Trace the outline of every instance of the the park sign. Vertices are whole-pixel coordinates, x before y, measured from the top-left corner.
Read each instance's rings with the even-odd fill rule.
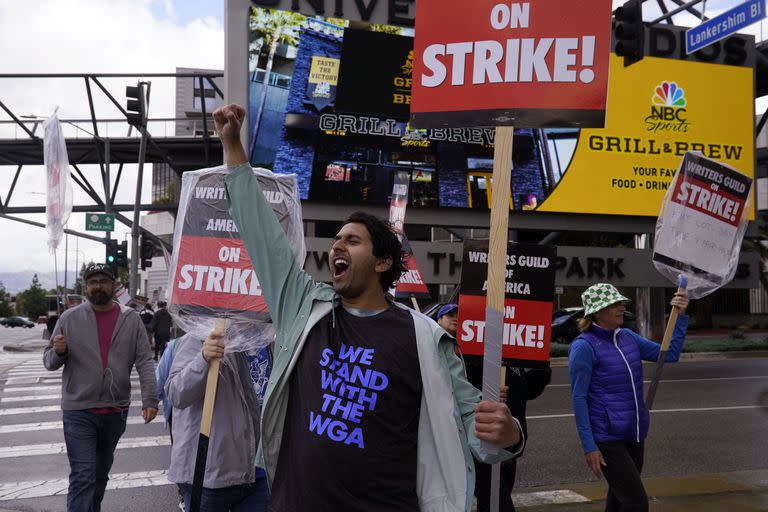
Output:
[[[417,19],[432,21],[418,24],[415,34],[411,121],[416,128],[491,126],[542,127],[600,127],[604,125],[609,73],[611,14],[611,0],[538,0],[534,2],[500,2],[496,0],[475,0],[471,4],[461,0],[420,0],[417,5]]]

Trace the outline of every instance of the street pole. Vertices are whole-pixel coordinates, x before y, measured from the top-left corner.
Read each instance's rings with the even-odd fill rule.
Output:
[[[145,157],[147,141],[147,105],[145,103],[143,111],[144,115],[140,126],[141,134],[136,191],[133,221],[131,236],[132,236],[129,288],[129,292],[132,296],[138,294],[139,281],[138,270],[139,257],[140,213],[141,198]],[[140,101],[144,103],[145,101],[144,83],[139,83]]]
[[[75,273],[76,271],[74,288],[76,291],[79,287],[77,285],[79,280],[80,274],[78,265],[79,261],[78,259],[79,255],[79,237],[76,237],[76,246]]]
[[[111,212],[112,201],[111,196],[110,160],[111,156],[110,151],[110,139],[108,138],[104,140],[105,146],[105,178],[104,182],[105,200],[105,214],[110,214]],[[111,232],[107,230],[106,235],[107,240],[111,239]]]
[[[68,233],[65,233],[65,247],[64,270],[64,281],[63,298],[65,306],[67,305],[68,275]],[[67,226],[65,223],[65,229]]]

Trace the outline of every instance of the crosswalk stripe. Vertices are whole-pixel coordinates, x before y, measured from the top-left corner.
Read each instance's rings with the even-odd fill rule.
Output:
[[[42,422],[18,424],[6,425],[0,425],[0,435],[4,434],[22,432],[28,432],[46,430],[59,430],[63,429],[63,425],[61,421],[52,421],[48,422]],[[135,416],[132,416],[127,419],[127,424],[144,424],[143,418]],[[161,417],[159,421],[163,421]]]
[[[0,403],[20,402],[31,401],[54,400],[60,398],[61,394],[49,394],[47,395],[18,396],[0,398]]]
[[[45,376],[41,377],[15,377],[4,379],[0,379],[0,383],[5,380],[5,386],[23,385],[30,384],[59,384],[63,381],[61,376]],[[139,379],[138,375],[130,377],[131,383],[138,383]]]
[[[55,392],[61,390],[61,386],[51,385],[53,386],[32,386],[10,387],[6,387],[3,389],[3,393],[10,393],[33,392]]]
[[[15,482],[0,484],[0,501],[55,496],[68,494],[68,479],[62,479],[38,481]],[[170,485],[167,476],[167,470],[150,471],[116,474],[110,475],[110,480],[107,485],[107,490],[153,486]]]
[[[46,384],[61,383],[61,378],[51,378],[29,377],[13,377],[15,378],[0,379],[0,381],[5,381],[6,385],[21,384],[30,384],[41,383]]]
[[[0,398],[0,403],[23,402],[30,401],[34,401],[53,400],[61,398],[61,392],[56,394],[31,395],[23,396],[16,396],[6,397]],[[134,396],[141,396],[141,391],[137,389],[133,389],[131,393],[133,397]]]
[[[26,407],[16,408],[0,409],[0,416],[24,414],[29,414],[60,411],[62,407],[59,405],[55,405],[51,406]],[[132,401],[130,406],[141,406],[143,402],[139,401]]]
[[[61,373],[62,369],[60,368],[56,370],[50,370],[46,369],[42,364],[37,368],[12,368],[8,371],[8,375],[25,375],[31,373],[48,373],[52,374],[57,373]]]
[[[49,444],[38,444],[0,447],[0,459],[5,458],[14,458],[47,455],[66,454],[66,443],[51,443]],[[170,439],[166,437],[158,438],[135,438],[121,439],[118,443],[116,449],[126,449],[150,447],[170,446]]]
[[[6,372],[6,377],[9,378],[37,377],[41,377],[45,378],[50,377],[60,377],[62,373],[50,372],[40,372],[36,371],[32,372]]]
[[[590,502],[591,500],[571,490],[560,490],[520,493],[516,492],[511,495],[516,508],[532,507],[535,506]]]

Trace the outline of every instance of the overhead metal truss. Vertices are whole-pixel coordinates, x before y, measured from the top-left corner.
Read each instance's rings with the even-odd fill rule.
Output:
[[[175,213],[179,206],[175,203],[153,204],[113,204],[122,180],[124,164],[138,162],[140,139],[128,123],[126,110],[116,97],[124,97],[124,90],[114,94],[101,80],[105,78],[131,78],[142,79],[159,78],[192,79],[201,98],[205,98],[206,82],[222,100],[224,94],[212,79],[222,77],[223,73],[149,73],[145,74],[0,74],[0,92],[3,79],[30,79],[41,80],[67,78],[83,80],[90,113],[89,119],[66,119],[61,122],[72,125],[89,134],[88,138],[67,138],[67,150],[72,170],[71,176],[74,182],[95,204],[73,204],[73,212],[103,212],[114,213],[117,220],[131,228],[134,223],[120,212],[128,211],[169,211]],[[26,166],[43,165],[43,140],[39,133],[43,119],[29,119],[17,114],[0,94],[0,108],[9,118],[0,122],[4,124],[14,124],[21,130],[22,138],[0,139],[0,165],[16,166],[10,187],[5,194],[0,193],[0,217],[42,227],[44,224],[17,217],[21,214],[45,213],[45,205],[18,205],[13,194],[21,173],[32,171]],[[146,162],[167,164],[179,177],[185,171],[211,165],[224,159],[219,139],[209,137],[210,115],[203,109],[201,121],[203,126],[202,136],[153,136],[149,128]],[[103,94],[124,117],[117,119],[99,118],[94,105],[94,94]],[[101,183],[93,183],[79,167],[86,164],[99,164]],[[125,136],[104,136],[99,133],[99,126],[106,123],[125,130]],[[72,235],[103,242],[109,239],[71,230],[66,231]],[[163,122],[189,122],[190,118],[150,118],[148,123]],[[168,244],[142,228],[142,232],[169,248]],[[110,165],[117,165],[117,171],[110,180]]]
[[[223,93],[212,79],[222,77],[222,73],[140,73],[136,74],[0,74],[0,91],[3,91],[3,79],[48,79],[69,78],[83,81],[90,112],[90,119],[65,120],[71,124],[89,125],[90,138],[67,138],[67,147],[73,170],[72,179],[95,204],[74,204],[73,212],[109,211],[115,213],[116,219],[128,227],[132,227],[132,221],[121,213],[132,210],[177,212],[178,204],[114,204],[125,164],[138,162],[140,139],[128,124],[124,107],[116,98],[123,98],[123,91],[113,92],[102,81],[106,78],[132,78],[141,79],[160,78],[193,79],[201,97],[205,99],[205,85],[213,89],[216,95],[223,98]],[[16,166],[10,189],[5,192],[0,190],[0,217],[35,225],[43,225],[15,215],[45,212],[45,205],[17,205],[14,190],[22,172],[27,172],[26,166],[43,164],[42,138],[38,135],[41,119],[28,120],[14,112],[13,106],[5,103],[0,92],[0,125],[10,123],[17,125],[23,134],[22,138],[0,140],[0,165]],[[202,135],[183,137],[154,135],[149,131],[146,161],[152,163],[165,163],[179,176],[185,171],[221,162],[223,158],[222,149],[218,139],[208,136],[209,113],[205,112],[203,100]],[[673,24],[674,17],[686,12],[702,20],[708,20],[697,7],[703,0],[649,0],[657,5],[664,16],[654,21]],[[755,71],[757,97],[768,95],[768,40],[757,44]],[[328,220],[338,218],[337,204],[328,210],[324,204],[306,204],[304,220]],[[104,95],[123,117],[117,119],[99,118],[93,102],[95,94]],[[531,222],[533,216],[527,215],[519,220],[531,229],[545,229],[556,221],[566,226],[575,216],[555,215],[557,219],[547,217],[547,222]],[[99,124],[114,123],[127,129],[124,136],[104,136],[99,134]],[[92,183],[79,167],[86,164],[99,164],[101,183]],[[642,232],[649,230],[642,219],[635,219],[636,226],[632,225],[632,219],[623,218],[621,224],[628,233],[630,225]],[[470,212],[462,212],[455,225],[462,226],[461,219],[469,219],[481,226],[483,216],[475,216]],[[189,122],[189,118],[150,119],[150,125],[154,122]],[[755,134],[759,133],[768,120],[768,109],[758,121]],[[757,151],[757,161],[762,163],[768,160],[768,151],[762,148]],[[100,241],[107,240],[92,235],[69,230],[70,234]],[[602,224],[610,232],[621,228],[607,220]],[[110,181],[108,169],[112,164],[119,167]],[[415,212],[411,223],[420,223]],[[433,223],[435,219],[424,218],[425,224]],[[9,117],[2,121],[3,112]]]

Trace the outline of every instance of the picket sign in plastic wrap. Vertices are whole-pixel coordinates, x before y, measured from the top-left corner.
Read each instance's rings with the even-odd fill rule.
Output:
[[[684,156],[676,174],[667,191],[657,222],[654,248],[653,261],[658,271],[673,283],[677,283],[680,275],[686,275],[688,282],[687,291],[690,298],[697,299],[707,295],[731,281],[735,275],[741,245],[752,206],[752,179],[732,167],[694,152],[688,152]]]
[[[169,310],[178,326],[203,340],[213,330],[216,318],[228,318],[225,338],[227,351],[246,351],[265,346],[274,340],[274,332],[266,304],[249,256],[230,215],[224,179],[231,171],[223,166],[184,173],[169,273]],[[253,170],[265,196],[288,238],[298,264],[302,268],[306,252],[305,247],[300,199],[295,175],[274,174],[269,170],[258,168]],[[259,229],[258,224],[250,229]]]

